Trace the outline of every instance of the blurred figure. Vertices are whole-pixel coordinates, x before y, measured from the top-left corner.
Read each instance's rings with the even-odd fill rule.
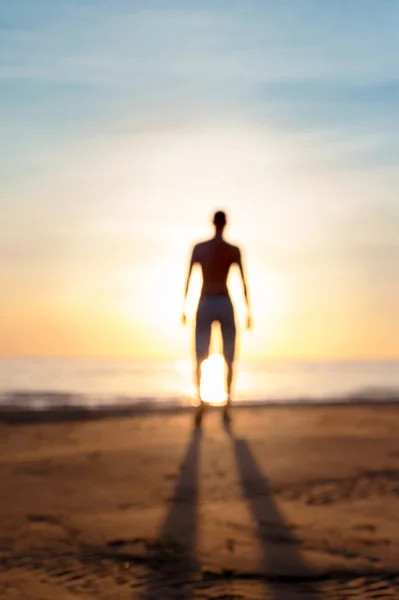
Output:
[[[186,300],[193,266],[198,263],[201,267],[203,280],[201,293],[196,315],[195,332],[195,347],[196,359],[195,380],[199,402],[195,418],[197,426],[201,423],[205,405],[201,397],[200,389],[201,377],[201,366],[203,361],[208,358],[210,346],[212,324],[217,321],[220,325],[223,344],[223,353],[227,368],[226,384],[227,400],[223,410],[224,421],[230,421],[231,397],[236,340],[236,328],[234,311],[227,285],[228,274],[232,265],[238,265],[242,281],[247,310],[246,324],[248,329],[252,327],[252,321],[250,311],[248,289],[239,248],[228,243],[224,238],[224,231],[227,223],[226,214],[222,211],[218,211],[214,214],[213,223],[215,230],[215,235],[210,239],[194,246],[190,259],[184,295],[184,305]],[[184,325],[187,321],[185,311],[183,309],[182,320]]]

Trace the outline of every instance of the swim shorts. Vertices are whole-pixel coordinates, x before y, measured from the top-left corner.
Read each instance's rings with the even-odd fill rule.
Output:
[[[217,322],[220,324],[223,344],[223,354],[227,362],[233,362],[235,353],[236,330],[234,310],[230,297],[225,294],[221,295],[205,295],[200,299],[196,315],[195,338],[195,348],[197,360],[201,361],[207,358],[209,354],[211,335],[211,329],[212,323]]]

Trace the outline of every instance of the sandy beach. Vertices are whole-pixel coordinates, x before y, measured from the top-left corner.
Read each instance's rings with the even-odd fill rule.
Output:
[[[189,412],[148,414],[88,420],[73,419],[57,422],[7,423],[5,417],[0,423],[0,558],[0,598],[5,600],[80,599],[122,600],[151,599],[207,599],[372,598],[399,597],[399,405],[354,405],[245,408],[236,409],[230,431],[223,427],[219,410],[208,411],[201,432],[194,432]]]

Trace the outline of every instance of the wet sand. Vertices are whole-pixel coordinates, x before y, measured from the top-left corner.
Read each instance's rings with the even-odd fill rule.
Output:
[[[231,430],[223,428],[220,411],[212,410],[206,416],[201,432],[193,430],[190,412],[148,414],[92,420],[71,419],[49,422],[24,423],[0,421],[0,598],[7,600],[77,599],[126,600],[217,598],[221,599],[358,598],[399,597],[399,405],[357,405],[349,406],[279,407],[236,409]]]

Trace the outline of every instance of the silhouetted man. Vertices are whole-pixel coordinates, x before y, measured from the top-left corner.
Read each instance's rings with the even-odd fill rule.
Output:
[[[199,264],[202,271],[203,281],[201,293],[196,315],[195,336],[196,368],[196,384],[198,393],[199,403],[196,415],[196,423],[200,424],[205,406],[200,394],[201,372],[201,363],[208,358],[211,338],[211,327],[214,322],[220,323],[223,345],[223,352],[227,367],[227,400],[223,413],[225,421],[230,419],[231,396],[236,339],[236,328],[234,311],[227,285],[227,279],[231,266],[236,264],[240,270],[247,309],[247,328],[251,328],[251,320],[247,285],[242,263],[240,249],[226,242],[223,235],[226,224],[226,213],[219,211],[214,214],[213,222],[215,229],[215,234],[213,238],[194,246],[190,260],[184,295],[184,303],[187,296],[192,269],[195,264]],[[186,325],[186,315],[183,309],[182,322]]]

